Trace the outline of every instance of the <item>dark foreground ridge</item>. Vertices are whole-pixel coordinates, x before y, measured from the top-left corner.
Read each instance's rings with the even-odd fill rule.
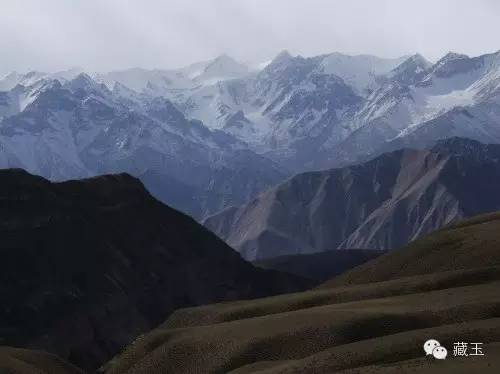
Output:
[[[213,234],[187,216],[160,203],[147,192],[139,180],[125,174],[103,176],[84,180],[53,183],[20,170],[0,170],[0,345],[35,348],[51,352],[85,369],[95,369],[141,333],[148,331],[166,318],[176,308],[227,300],[246,299],[305,289],[310,283],[298,277],[253,267]],[[1,357],[27,357],[23,351],[3,351]]]
[[[142,336],[98,371],[107,374],[133,374],[256,373],[265,374],[288,373],[399,374],[403,373],[440,374],[498,373],[500,357],[500,213],[475,218],[433,233],[398,251],[391,252],[337,277],[314,290],[253,300],[214,304],[175,311],[163,324]],[[56,357],[36,351],[14,350],[3,346],[0,350],[0,370],[25,374],[81,374],[78,370]],[[484,357],[453,357],[454,342],[483,342]],[[437,339],[448,351],[448,359],[440,361],[424,356],[423,343],[430,338]]]

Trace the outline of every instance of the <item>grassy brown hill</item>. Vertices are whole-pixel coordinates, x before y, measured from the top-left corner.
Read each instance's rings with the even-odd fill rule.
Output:
[[[150,195],[138,180],[126,174],[104,176],[85,180],[53,183],[20,170],[1,170],[0,175],[0,345],[44,349],[86,369],[94,369],[108,360],[140,334],[158,325],[176,308],[244,298],[255,298],[307,288],[310,283],[298,277],[257,268],[246,262],[231,248],[189,217],[164,205]]]
[[[496,373],[500,364],[500,228],[500,213],[476,218],[434,233],[396,252],[382,256],[338,277],[315,290],[249,301],[232,302],[178,310],[163,325],[138,339],[105,367],[106,374],[179,373],[386,373],[428,372],[465,373],[481,370],[486,373]],[[452,352],[453,342],[484,342],[485,357],[454,358]],[[422,346],[429,337],[439,340],[449,351],[448,360],[440,361],[424,357]]]
[[[5,347],[0,347],[0,373],[3,374],[84,374],[84,372],[54,355],[42,351],[38,351]]]

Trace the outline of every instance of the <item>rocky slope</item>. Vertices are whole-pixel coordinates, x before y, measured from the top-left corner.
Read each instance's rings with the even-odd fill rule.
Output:
[[[239,251],[246,259],[257,260],[282,255],[325,251],[337,248],[360,248],[395,249],[422,235],[433,231],[461,218],[500,209],[500,199],[497,192],[500,181],[499,145],[485,145],[465,139],[452,139],[438,143],[432,150],[402,150],[385,154],[375,159],[359,165],[325,171],[300,174],[265,192],[249,203],[239,207],[232,207],[206,220],[205,225]]]
[[[53,183],[20,170],[0,170],[0,300],[0,344],[41,349],[57,354],[85,369],[96,368],[139,334],[152,328],[177,307],[204,304],[216,301],[251,298],[301,289],[310,284],[297,277],[255,268],[215,236],[190,218],[164,205],[152,197],[138,180],[126,174],[111,175],[76,181]]]

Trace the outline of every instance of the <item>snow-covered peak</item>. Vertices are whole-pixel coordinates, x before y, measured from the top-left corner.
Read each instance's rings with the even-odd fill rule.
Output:
[[[411,56],[405,61],[410,62],[411,62],[417,65],[421,66],[425,68],[428,68],[432,66],[432,63],[425,58],[425,57],[418,53]]]
[[[8,91],[12,89],[18,85],[26,86],[30,86],[34,84],[38,81],[46,77],[47,74],[40,72],[32,71],[25,74],[21,74],[16,72],[12,72],[8,74],[4,77],[0,79],[0,91]]]
[[[103,83],[99,83],[92,79],[89,75],[85,73],[81,73],[71,80],[65,83],[63,86],[73,92],[84,91],[87,93],[97,94],[101,96],[105,95],[111,92],[109,90]]]
[[[108,88],[113,89],[114,85],[118,82],[131,89],[137,92],[151,91],[151,87],[155,88],[155,93],[159,95],[167,95],[169,90],[187,90],[191,89],[195,86],[194,82],[181,71],[171,70],[160,70],[162,69],[151,70],[140,68],[133,68],[129,69],[116,71],[96,75],[96,80],[105,84]]]
[[[307,59],[300,56],[292,56],[286,49],[277,55],[259,74],[261,77],[266,76],[272,77],[294,66],[305,64]]]
[[[433,65],[428,61],[420,54],[416,54],[411,56],[406,60],[388,73],[387,77],[392,80],[400,83],[409,85],[414,84],[421,80],[425,75],[428,69]]]
[[[16,72],[11,72],[0,78],[0,91],[8,91],[12,89],[17,85],[18,85],[20,80],[20,76],[21,75]]]
[[[32,84],[28,86],[25,86],[21,84],[16,85],[13,89],[7,92],[10,97],[12,107],[9,114],[13,114],[24,111],[27,107],[38,99],[41,95],[55,91],[59,90],[61,87],[61,83],[57,80],[43,78],[36,81]]]
[[[84,69],[80,67],[74,67],[69,69],[56,72],[57,73],[50,74],[51,78],[60,80],[61,81],[69,81],[74,79],[79,75],[85,73]]]
[[[289,52],[288,50],[283,50],[270,62],[274,64],[279,63],[291,60],[293,57]]]
[[[457,60],[465,59],[469,59],[470,58],[468,55],[464,54],[462,54],[450,51],[437,62],[438,65],[441,65],[450,61]]]
[[[336,52],[323,57],[321,64],[324,73],[338,76],[355,89],[357,93],[362,94],[368,89],[372,89],[375,83],[375,78],[380,75],[383,75],[389,72],[406,60],[406,57],[394,58],[381,58],[369,55],[363,55],[351,56]]]
[[[469,74],[473,71],[478,69],[482,67],[484,62],[482,57],[472,58],[464,54],[460,54],[452,52],[449,52],[435,64],[432,68],[432,75],[435,77],[444,79],[457,75]]]
[[[238,62],[228,55],[222,55],[207,63],[203,70],[198,73],[200,74],[193,74],[192,78],[195,82],[207,85],[214,84],[220,81],[242,77],[248,74],[249,70],[248,66]]]
[[[89,86],[94,86],[95,82],[94,81],[88,74],[84,73],[80,73],[70,81],[70,85],[75,88],[85,88]]]

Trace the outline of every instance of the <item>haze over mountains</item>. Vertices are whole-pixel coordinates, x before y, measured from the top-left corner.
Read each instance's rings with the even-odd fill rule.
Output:
[[[88,75],[78,69],[50,74],[35,72],[24,74],[12,73],[0,80],[0,167],[19,167],[54,180],[85,177],[108,172],[128,172],[139,177],[156,196],[171,205],[200,219],[232,205],[239,205],[295,173],[350,164],[405,146],[427,147],[444,137],[459,136],[490,143],[500,142],[500,53],[494,53],[472,58],[451,52],[434,64],[419,55],[388,59],[365,55],[349,56],[336,53],[306,58],[283,52],[270,62],[257,68],[246,66],[225,55],[209,61],[174,70],[155,70],[135,69]]]
[[[298,174],[279,185],[267,191],[243,206],[229,208],[220,213],[205,220],[204,224],[233,247],[240,251],[245,258],[253,261],[277,256],[309,253],[351,248],[396,249],[424,234],[434,231],[454,221],[477,214],[500,210],[500,197],[498,193],[500,182],[500,145],[486,145],[467,139],[453,138],[441,141],[430,150],[400,150],[385,154],[365,163],[342,168]]]

